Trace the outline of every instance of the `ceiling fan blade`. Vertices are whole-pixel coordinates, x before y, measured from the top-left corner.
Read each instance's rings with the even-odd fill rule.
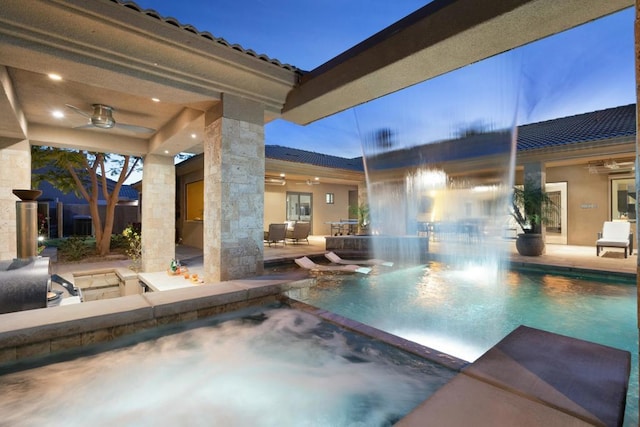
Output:
[[[77,113],[89,119],[91,119],[91,115],[74,106],[69,104],[65,104],[65,106],[71,109]]]
[[[90,123],[80,126],[73,127],[73,129],[86,129],[97,128],[91,123]]]
[[[156,130],[151,128],[140,126],[127,124],[116,122],[114,127],[121,129],[136,133],[152,133],[156,132]]]

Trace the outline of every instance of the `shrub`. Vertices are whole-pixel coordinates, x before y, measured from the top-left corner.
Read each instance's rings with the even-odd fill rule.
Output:
[[[86,237],[76,236],[71,236],[66,239],[59,245],[58,250],[62,257],[67,260],[74,261],[80,260],[90,254],[92,250],[86,241]]]

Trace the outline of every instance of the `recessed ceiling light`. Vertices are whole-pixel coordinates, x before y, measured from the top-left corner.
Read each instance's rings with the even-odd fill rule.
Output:
[[[280,177],[285,177],[285,173],[280,173]]]
[[[160,102],[160,99],[158,98],[154,98],[156,97],[150,99],[154,102]]]
[[[314,180],[317,180],[315,181],[319,180],[319,177],[315,177]]]
[[[65,116],[63,112],[59,110],[56,110],[52,112],[53,117],[60,119],[60,118],[64,118]]]
[[[169,151],[167,150],[164,151],[165,154],[169,154]]]
[[[194,140],[197,136],[197,134],[193,133],[191,135],[192,140],[193,138]]]
[[[52,73],[49,73],[48,76],[51,80],[59,81],[63,79],[62,78],[59,74]]]

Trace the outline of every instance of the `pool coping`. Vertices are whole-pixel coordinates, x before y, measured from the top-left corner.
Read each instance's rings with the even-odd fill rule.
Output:
[[[152,292],[104,300],[3,314],[3,320],[0,324],[0,364],[9,363],[106,341],[142,330],[164,325],[206,318],[229,311],[274,302],[283,302],[313,313],[322,319],[405,350],[459,372],[454,379],[399,422],[399,426],[411,427],[424,425],[425,418],[460,416],[458,412],[451,413],[447,408],[463,405],[487,405],[486,396],[504,399],[505,404],[523,409],[517,414],[539,414],[553,426],[552,420],[562,420],[563,425],[595,425],[582,415],[547,404],[508,387],[497,387],[494,380],[485,381],[469,374],[481,359],[471,364],[433,349],[408,341],[372,327],[321,309],[291,300],[283,294],[288,290],[311,286],[314,282],[313,276],[303,280],[286,274],[278,274],[157,292]],[[477,413],[470,411],[467,421],[478,426]],[[514,376],[516,380],[521,373],[515,371]],[[442,404],[442,395],[448,396]],[[483,412],[477,406],[474,411]],[[541,410],[540,405],[548,407]]]

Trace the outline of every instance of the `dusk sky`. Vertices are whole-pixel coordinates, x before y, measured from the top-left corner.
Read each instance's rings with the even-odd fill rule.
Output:
[[[449,138],[467,127],[502,128],[512,125],[535,122],[634,103],[635,99],[633,33],[634,9],[630,8],[621,12],[425,82],[302,127],[279,119],[265,126],[266,144],[280,145],[346,157],[362,156],[361,142],[378,129],[389,128],[395,132],[397,146],[411,146]],[[137,0],[137,4],[211,34],[304,70],[313,69],[428,3],[424,1],[352,0],[293,1],[289,0]]]

